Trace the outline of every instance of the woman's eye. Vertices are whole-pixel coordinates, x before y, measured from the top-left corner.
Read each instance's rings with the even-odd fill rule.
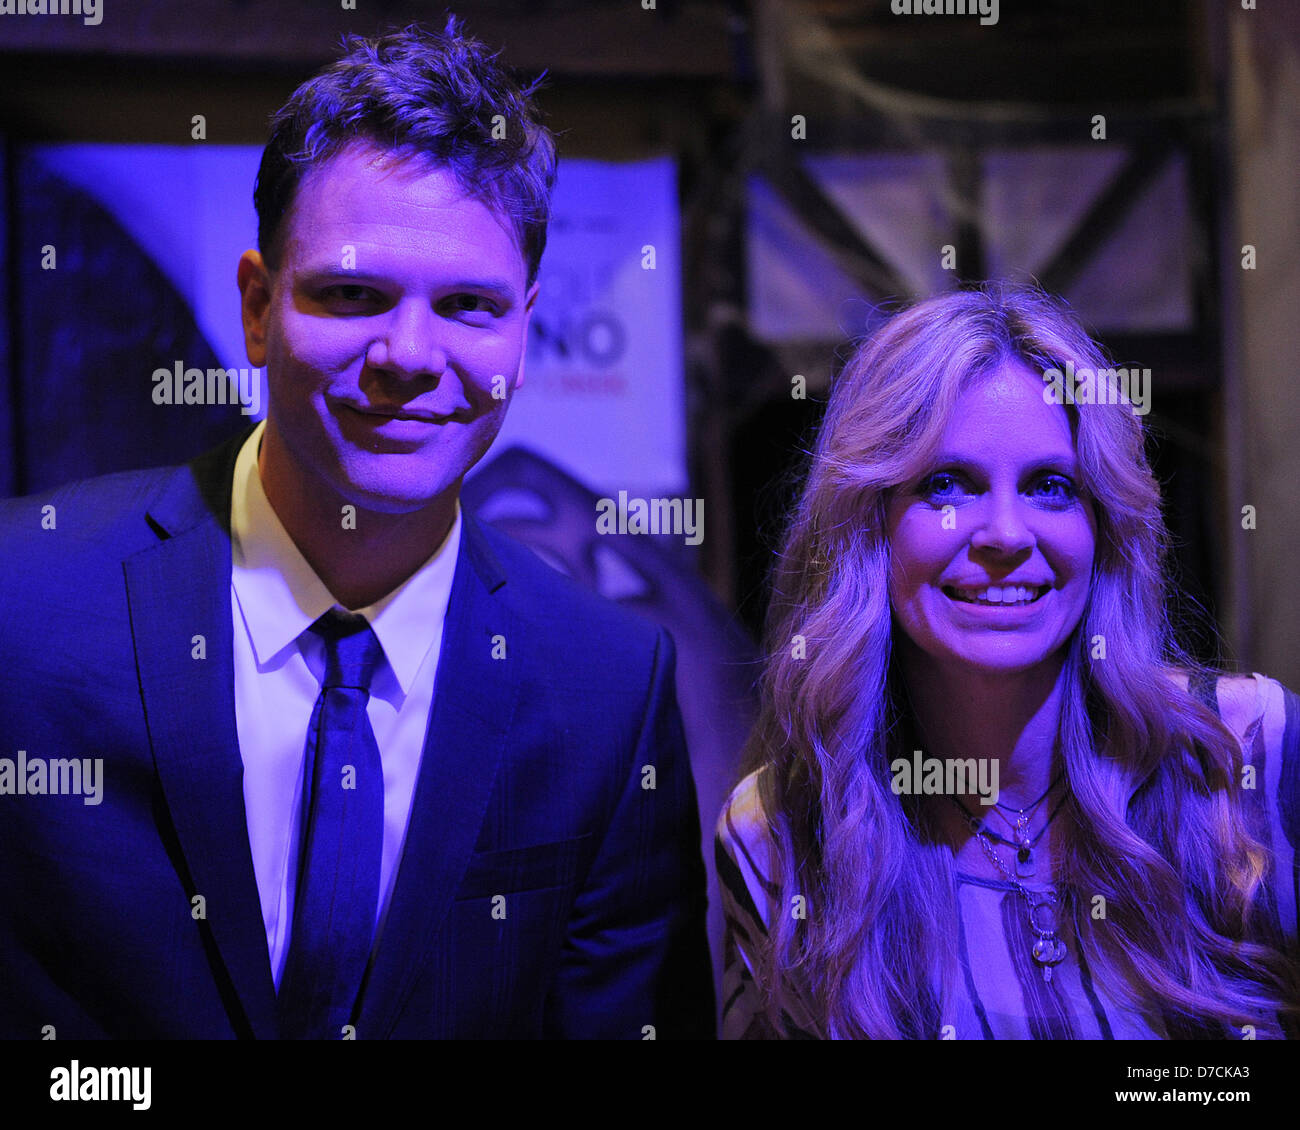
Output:
[[[922,482],[919,493],[926,498],[950,496],[961,493],[962,484],[958,476],[948,472],[939,472],[930,476]]]
[[[1065,476],[1057,475],[1048,475],[1039,480],[1036,486],[1037,496],[1047,500],[1065,505],[1072,503],[1078,494],[1078,489],[1074,482]]]
[[[1067,507],[1073,504],[1079,493],[1076,484],[1067,476],[1056,474],[1048,474],[1037,479],[1027,492],[1030,498],[1054,506]],[[918,492],[920,497],[930,500],[950,500],[972,494],[978,493],[962,475],[952,472],[937,472],[923,480]]]

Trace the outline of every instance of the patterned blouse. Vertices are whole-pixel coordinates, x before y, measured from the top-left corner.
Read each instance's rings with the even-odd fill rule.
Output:
[[[960,1039],[1146,1039],[1197,1034],[1191,1031],[1171,1031],[1159,1014],[1146,1013],[1109,997],[1091,977],[1078,946],[1063,933],[1069,952],[1048,982],[1031,956],[1023,899],[1010,883],[958,872],[957,880],[959,979],[957,999],[944,1003],[942,1037]],[[1267,676],[1219,678],[1212,699],[1208,684],[1200,694],[1241,740],[1246,764],[1254,766],[1257,784],[1250,814],[1252,832],[1270,848],[1274,866],[1259,903],[1295,955],[1300,882],[1296,848],[1300,833],[1300,697]],[[744,778],[729,796],[717,823],[715,847],[727,929],[724,962],[722,1033],[723,1039],[820,1038],[821,1034],[805,999],[794,999],[783,1017],[784,1032],[775,1032],[763,1013],[760,992],[754,978],[756,946],[767,936],[770,908],[781,894],[773,882],[766,820],[756,782],[759,771]]]

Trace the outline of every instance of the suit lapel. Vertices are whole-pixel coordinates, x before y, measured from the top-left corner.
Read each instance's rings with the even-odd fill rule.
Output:
[[[466,513],[460,550],[447,613],[433,699],[403,854],[387,918],[364,993],[359,1033],[364,1038],[388,1038],[415,984],[468,865],[483,820],[514,717],[520,688],[516,662],[492,658],[494,635],[505,637],[507,649],[521,645],[508,602],[495,594],[505,581],[476,521]]]
[[[175,473],[149,512],[149,520],[165,539],[124,562],[136,658],[149,733],[162,789],[195,894],[204,896],[207,923],[254,1036],[276,1037],[275,994],[247,831],[233,694],[233,635],[230,587],[229,498],[234,459],[244,435]],[[204,658],[194,658],[195,636],[203,636]]]
[[[136,658],[149,733],[165,800],[196,895],[204,896],[208,925],[252,1033],[257,1038],[278,1037],[274,987],[248,837],[234,701],[233,632],[230,592],[229,506],[234,459],[247,433],[174,473],[148,515],[163,541],[124,562]],[[389,1036],[415,984],[472,855],[515,715],[520,686],[516,663],[493,657],[493,636],[502,635],[508,648],[519,646],[518,620],[498,591],[506,581],[476,520],[465,513],[461,548],[449,601],[434,694],[403,854],[383,931],[366,986],[359,1029],[364,1039]],[[194,636],[204,636],[205,659],[193,659]]]

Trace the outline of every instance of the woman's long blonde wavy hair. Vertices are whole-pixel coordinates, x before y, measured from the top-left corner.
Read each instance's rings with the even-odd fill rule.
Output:
[[[1034,288],[993,285],[927,299],[895,316],[858,347],[836,381],[774,574],[760,717],[747,749],[746,769],[764,768],[758,779],[777,864],[771,934],[759,958],[768,1016],[777,1030],[792,991],[811,1001],[822,1036],[935,1038],[942,998],[953,976],[957,911],[951,850],[931,832],[923,803],[891,792],[889,766],[905,750],[905,694],[894,664],[885,511],[892,490],[924,472],[961,393],[1008,358],[1037,371],[1109,367],[1101,351],[1063,305]],[[1059,820],[1063,929],[1074,928],[1093,978],[1125,1001],[1161,1018],[1171,1036],[1216,1035],[1250,1024],[1262,1035],[1289,1030],[1300,1010],[1296,971],[1258,897],[1268,877],[1268,853],[1251,832],[1240,788],[1242,755],[1237,741],[1216,715],[1170,676],[1179,670],[1194,679],[1209,674],[1177,645],[1166,608],[1166,534],[1158,485],[1146,461],[1142,423],[1128,403],[1069,406],[1082,489],[1094,501],[1096,545],[1090,595],[1067,648],[1057,755],[1069,790]],[[794,893],[808,900],[805,919],[785,912]],[[1090,640],[1105,638],[1105,660],[1090,659]],[[1089,916],[1097,895],[1105,897],[1105,920]]]

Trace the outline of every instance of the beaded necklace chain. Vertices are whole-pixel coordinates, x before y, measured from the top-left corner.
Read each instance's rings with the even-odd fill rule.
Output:
[[[984,829],[982,820],[976,817],[954,796],[949,796],[965,818],[986,856],[996,869],[1013,887],[1025,901],[1029,930],[1035,939],[1031,948],[1032,957],[1042,971],[1045,982],[1051,983],[1053,968],[1064,960],[1068,951],[1060,937],[1057,916],[1059,897],[1054,887],[1032,892],[1021,883],[1018,876],[1024,863],[1028,862],[1028,874],[1033,874],[1034,864],[1032,849],[1060,810],[1065,798],[1058,803],[1037,835],[1030,840],[1027,836],[1027,820],[1017,820],[1017,830],[1021,835],[1020,839],[1012,843]],[[1016,874],[1011,870],[996,852],[992,838],[1018,848]],[[1023,816],[1043,800],[1043,796],[1027,809],[1019,810]],[[1022,855],[1028,853],[1028,859],[1022,862]]]
[[[1037,868],[1033,850],[1064,804],[1065,796],[1061,798],[1038,833],[1031,838],[1028,834],[1028,819],[1020,817],[1032,811],[1032,807],[1021,812],[1012,831],[1016,838],[1008,839],[986,828],[984,820],[974,814],[954,795],[953,800],[961,810],[973,831],[986,836],[993,842],[1016,848],[1016,875],[1021,878],[1033,877]]]

